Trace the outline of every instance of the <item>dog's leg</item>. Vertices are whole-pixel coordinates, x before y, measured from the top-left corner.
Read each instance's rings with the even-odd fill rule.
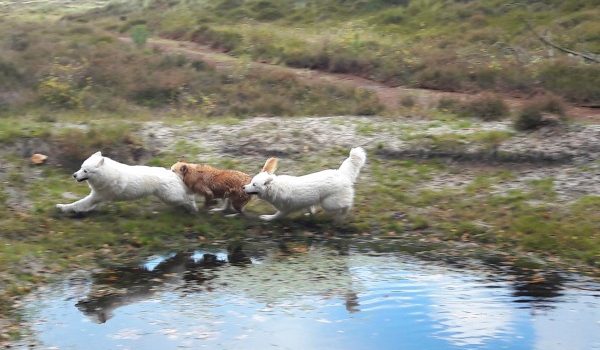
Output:
[[[193,213],[197,213],[198,211],[198,209],[195,200],[193,196],[191,196],[191,198],[186,202],[185,202],[184,206],[189,212]]]
[[[228,217],[234,217],[239,215],[246,216],[246,214],[244,211],[244,206],[248,203],[250,198],[247,196],[234,196],[231,201],[230,205],[230,209],[235,211],[235,213],[227,215],[225,216]]]
[[[99,198],[94,194],[93,190],[89,195],[75,202],[68,204],[57,204],[56,207],[60,210],[65,213],[72,212],[87,212],[92,210],[101,202]]]
[[[230,199],[228,198],[224,198],[223,201],[223,203],[221,207],[214,208],[209,211],[211,212],[222,212],[228,210],[228,209],[230,206]]]
[[[158,198],[165,203],[170,205],[183,207],[190,212],[194,213],[198,211],[198,209],[195,201],[195,197],[193,193],[189,193],[185,191],[177,189],[172,191],[159,191],[155,193]]]
[[[337,224],[343,223],[350,209],[349,207],[345,207],[335,211],[334,216],[334,222]]]
[[[277,211],[275,214],[271,215],[260,215],[259,218],[265,221],[270,221],[281,218],[287,215],[289,213],[287,212],[281,211]]]
[[[307,216],[312,216],[316,215],[318,208],[316,205],[313,205],[308,208],[308,212],[303,215]]]
[[[215,203],[214,195],[213,195],[212,191],[209,190],[204,193],[205,202],[204,203],[204,208],[207,209],[212,205],[216,204]]]

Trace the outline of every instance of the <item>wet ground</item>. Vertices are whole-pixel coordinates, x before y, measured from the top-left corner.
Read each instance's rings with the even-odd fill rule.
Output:
[[[600,285],[581,277],[559,272],[517,271],[507,266],[484,265],[476,261],[459,261],[451,265],[435,261],[424,261],[397,249],[392,241],[367,241],[355,239],[308,239],[297,241],[283,239],[278,241],[234,241],[206,244],[177,252],[162,252],[135,261],[114,263],[90,272],[75,272],[61,281],[45,287],[25,300],[26,316],[32,323],[32,336],[20,345],[51,349],[178,349],[183,348],[240,349],[375,349],[600,349]]]

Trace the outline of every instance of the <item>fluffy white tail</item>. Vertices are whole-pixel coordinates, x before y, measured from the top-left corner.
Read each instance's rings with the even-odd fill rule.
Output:
[[[365,150],[361,147],[357,147],[351,149],[349,156],[341,165],[339,171],[346,175],[354,184],[359,174],[360,170],[366,162],[366,154]]]

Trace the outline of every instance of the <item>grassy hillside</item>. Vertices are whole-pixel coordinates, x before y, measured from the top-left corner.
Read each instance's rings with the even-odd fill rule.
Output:
[[[88,115],[96,113],[128,115],[130,119],[137,115],[160,114],[164,116],[190,114],[197,116],[309,115],[330,114],[373,114],[381,110],[376,98],[364,91],[320,85],[306,85],[288,74],[276,72],[270,73],[251,71],[243,62],[226,70],[217,71],[205,62],[132,45],[116,40],[113,34],[89,24],[73,22],[45,22],[27,19],[7,20],[0,24],[0,102],[0,114],[11,115],[34,111],[45,118],[50,114],[55,115],[59,112],[76,111]]]
[[[248,55],[254,59],[294,66],[357,74],[387,83],[454,91],[498,90],[524,94],[547,89],[573,102],[586,105],[600,105],[600,64],[585,62],[580,58],[569,56],[542,43],[533,31],[562,46],[583,53],[600,53],[600,2],[596,0],[559,1],[549,0],[507,4],[497,0],[471,1],[411,0],[306,0],[219,0],[215,1],[151,0],[137,2],[113,3],[105,8],[69,18],[81,21],[96,21],[106,29],[127,32],[136,25],[144,25],[157,35],[207,44],[235,55]]]

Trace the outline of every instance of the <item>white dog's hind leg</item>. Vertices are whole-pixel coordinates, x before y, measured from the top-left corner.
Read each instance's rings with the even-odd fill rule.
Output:
[[[101,202],[99,198],[94,194],[93,190],[89,195],[75,202],[68,204],[57,204],[55,207],[66,213],[69,212],[87,212],[92,210]]]
[[[189,212],[194,213],[198,212],[198,209],[195,201],[194,196],[190,196],[191,198],[186,202],[184,206]]]
[[[260,215],[259,218],[265,221],[271,221],[276,219],[281,218],[287,215],[288,213],[289,212],[277,211],[275,214],[271,215]]]
[[[169,191],[159,191],[154,194],[165,203],[176,206],[181,206],[185,208],[191,212],[197,212],[198,210],[194,197],[194,195],[181,191],[177,191],[173,192]]]
[[[303,215],[308,216],[312,216],[316,215],[318,208],[316,205],[313,205],[309,207],[307,212]]]
[[[342,223],[347,216],[348,213],[350,209],[349,207],[344,207],[346,208],[342,208],[334,212],[334,222],[338,223]]]

